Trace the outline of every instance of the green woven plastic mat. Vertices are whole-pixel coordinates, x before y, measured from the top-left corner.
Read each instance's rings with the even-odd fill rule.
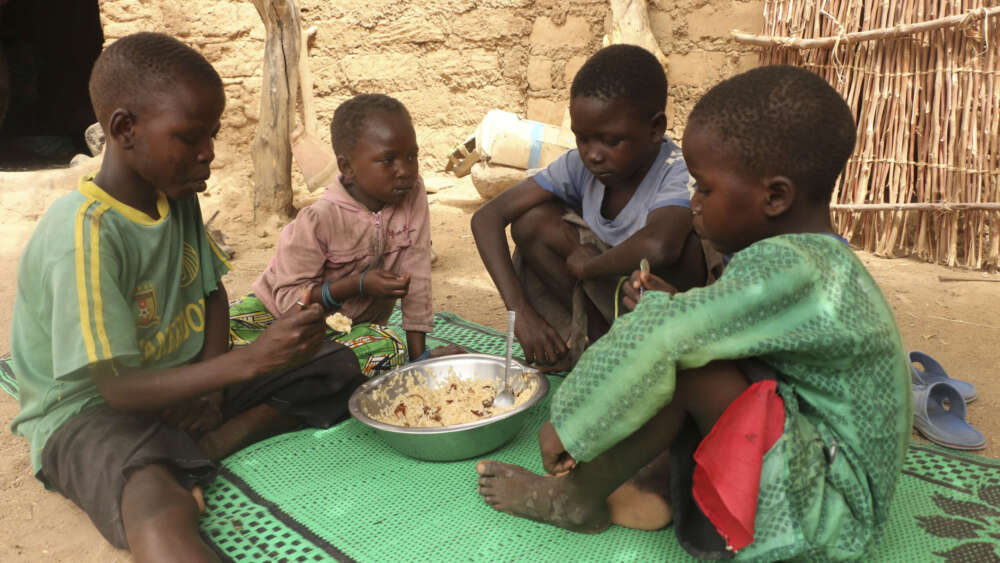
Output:
[[[404,457],[383,444],[373,431],[351,419],[331,429],[302,431],[279,436],[241,451],[225,461],[219,477],[206,490],[207,513],[202,520],[202,534],[223,559],[245,562],[361,561],[366,562],[421,561],[682,561],[692,560],[678,545],[672,531],[642,532],[614,527],[598,535],[577,534],[499,513],[488,507],[476,493],[475,460],[446,463],[423,462]],[[909,448],[885,535],[871,561],[912,563],[927,561],[969,562],[1000,561],[1000,461],[915,442]],[[435,330],[428,344],[456,343],[472,351],[501,354],[506,342],[503,334],[444,312],[435,316]],[[529,423],[513,441],[487,456],[541,471],[535,435],[548,412],[548,398],[533,409]],[[7,362],[0,359],[0,387],[15,397],[17,390]],[[553,392],[562,379],[550,377]],[[399,326],[398,310],[390,323]]]
[[[370,429],[352,420],[331,429],[285,435],[250,448],[226,460],[223,473],[206,492],[209,511],[202,523],[203,534],[213,542],[219,554],[235,561],[540,561],[564,560],[579,561],[695,561],[682,550],[670,530],[643,532],[614,527],[599,535],[580,535],[499,513],[488,507],[477,495],[474,460],[446,463],[428,463],[407,458],[386,447]],[[1000,530],[1000,464],[978,456],[958,455],[932,446],[912,444],[900,483],[887,532],[872,560],[908,562],[942,560],[968,563],[998,560],[997,537]],[[540,471],[534,432],[544,419],[544,405],[535,411],[530,425],[512,443],[487,456]]]
[[[680,559],[685,555],[670,533],[647,533],[615,527],[599,536],[584,536],[504,515],[488,507],[476,493],[475,460],[444,463],[423,462],[407,458],[384,445],[371,429],[351,420],[328,430],[303,432],[281,436],[242,451],[227,460],[224,475],[205,492],[209,510],[201,529],[223,555],[240,561],[321,560],[318,555],[362,561],[416,561],[581,560],[581,555],[602,561],[637,561],[658,554]],[[489,456],[541,472],[535,433],[547,415],[547,401],[534,409],[529,425],[512,442]],[[551,377],[551,382],[556,388],[561,381]],[[242,492],[249,488],[256,500]]]
[[[452,313],[442,312],[434,315],[434,331],[429,334],[427,339],[429,348],[449,344],[456,344],[475,352],[499,355],[505,355],[506,347],[506,333],[468,321]],[[401,328],[402,316],[398,304],[389,320],[389,326]],[[516,341],[513,346],[513,357],[524,362],[523,351]]]

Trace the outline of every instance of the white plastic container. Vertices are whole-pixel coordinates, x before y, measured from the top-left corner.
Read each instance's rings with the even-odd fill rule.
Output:
[[[549,124],[523,119],[512,113],[495,109],[489,111],[477,129],[475,135],[475,148],[486,162],[524,169],[532,169],[546,166],[566,151],[575,146],[575,139],[571,131]]]

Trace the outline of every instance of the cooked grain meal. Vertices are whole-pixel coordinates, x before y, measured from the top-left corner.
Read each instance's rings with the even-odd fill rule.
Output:
[[[326,317],[326,323],[329,328],[335,331],[346,333],[350,332],[352,328],[352,319],[338,312]]]
[[[420,374],[412,373],[404,376],[405,391],[390,402],[383,387],[375,391],[372,398],[377,402],[388,405],[379,412],[369,413],[372,418],[388,424],[411,427],[437,427],[473,422],[512,410],[532,397],[537,386],[537,381],[534,377],[526,378],[527,383],[520,391],[515,393],[515,404],[503,409],[492,406],[497,390],[491,381],[481,380],[464,380],[453,374],[443,379],[437,388],[427,387],[425,378]]]

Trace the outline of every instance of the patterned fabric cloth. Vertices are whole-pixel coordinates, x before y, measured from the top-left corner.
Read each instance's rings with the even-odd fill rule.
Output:
[[[351,332],[345,333],[327,329],[327,340],[340,342],[352,350],[357,357],[363,374],[370,378],[386,373],[408,362],[408,356],[405,340],[392,329],[381,325],[369,323],[362,323],[352,326]],[[248,345],[256,340],[275,319],[259,299],[252,293],[230,304],[230,322],[229,339],[231,348]]]
[[[716,284],[675,295],[648,292],[634,312],[617,319],[610,332],[588,349],[552,401],[552,421],[567,450],[581,462],[591,460],[637,430],[672,398],[677,370],[700,367],[716,359],[758,358],[779,373],[778,390],[785,403],[786,417],[783,434],[764,457],[753,543],[737,554],[737,559],[845,559],[865,556],[882,533],[903,460],[910,431],[912,408],[908,364],[892,312],[874,281],[847,246],[829,236],[798,234],[765,239],[736,254]]]

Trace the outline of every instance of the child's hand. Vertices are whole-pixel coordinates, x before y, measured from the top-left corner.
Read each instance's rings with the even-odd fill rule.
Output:
[[[554,475],[567,472],[576,466],[576,460],[566,451],[551,422],[546,421],[541,427],[538,434],[539,443],[543,466],[546,472]]]
[[[590,260],[602,253],[594,244],[581,244],[566,258],[566,265],[568,270],[576,279],[581,280],[586,279],[586,266]]]
[[[552,327],[529,306],[517,311],[515,322],[515,335],[524,352],[526,362],[542,365],[555,363],[567,353],[567,346],[557,331]]]
[[[325,320],[326,312],[320,304],[308,304],[301,307],[294,307],[285,315],[273,322],[257,340],[245,349],[253,355],[252,363],[259,367],[262,373],[268,373],[287,366],[296,361],[310,357],[315,353],[325,337],[326,327]]]
[[[397,276],[385,270],[369,270],[365,275],[363,281],[363,291],[364,295],[378,297],[402,297],[407,295],[410,278],[408,274]]]
[[[161,414],[161,418],[169,424],[190,433],[203,433],[214,429],[221,425],[223,416],[220,408],[222,397],[222,391],[218,391],[193,399],[166,409]]]
[[[677,288],[668,283],[661,278],[651,273],[635,270],[623,286],[624,297],[623,302],[626,308],[633,310],[637,305],[642,295],[642,291],[660,291],[669,293],[672,295],[678,292]]]

